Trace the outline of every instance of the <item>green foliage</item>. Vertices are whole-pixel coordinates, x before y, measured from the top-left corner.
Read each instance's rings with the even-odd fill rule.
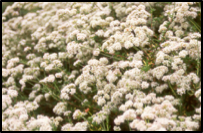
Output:
[[[13,4],[15,2],[2,2],[2,13],[5,11],[6,7]]]

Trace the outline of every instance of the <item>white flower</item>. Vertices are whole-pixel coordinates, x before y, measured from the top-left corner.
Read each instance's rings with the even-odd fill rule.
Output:
[[[18,92],[15,90],[8,90],[7,93],[10,97],[11,95],[11,98],[16,97],[18,96]]]
[[[83,40],[81,41],[85,40],[86,36],[86,34],[80,33],[78,33],[77,36],[77,40]]]
[[[177,30],[175,33],[177,37],[181,37],[179,36],[183,35],[184,32],[181,30]]]
[[[47,92],[44,96],[46,100],[47,101],[48,101],[51,95],[48,93]]]
[[[129,42],[131,41],[126,41],[124,44],[125,48],[128,49],[132,47],[133,47],[133,43]]]
[[[60,102],[58,102],[56,106],[53,108],[53,112],[59,115],[65,112],[66,110],[66,105],[67,107],[66,103]]]
[[[83,116],[87,114],[87,113],[82,112],[78,109],[74,111],[76,112],[73,113],[73,119],[78,119]]]
[[[2,109],[4,110],[7,106],[11,105],[12,101],[9,95],[2,95]]]
[[[56,73],[55,76],[57,78],[62,78],[62,73]]]
[[[113,49],[117,51],[122,49],[122,47],[120,43],[118,42],[116,43],[114,43],[112,47],[113,47]]]
[[[114,126],[113,130],[114,128],[114,131],[121,131],[121,128],[118,126]]]
[[[28,114],[24,114],[19,116],[21,117],[19,119],[22,121],[24,121],[28,120]]]
[[[55,76],[53,75],[49,75],[47,78],[47,82],[54,82],[55,80]]]
[[[101,106],[105,104],[106,102],[107,101],[103,98],[98,98],[98,102],[97,102],[99,106]]]
[[[117,125],[121,125],[119,124],[124,123],[124,119],[125,120],[123,116],[121,115],[122,116],[118,116],[115,120],[114,118],[114,123]]]
[[[136,118],[137,117],[136,114],[135,110],[131,109],[127,109],[129,110],[125,111],[123,115],[124,119],[130,121],[128,120],[132,120]]]
[[[144,81],[143,83],[142,81],[142,89],[147,89],[149,87],[149,83],[148,83]]]
[[[108,59],[104,57],[100,58],[99,60],[102,64],[107,65],[108,63]]]
[[[97,47],[97,49],[93,51],[93,55],[96,56],[98,56],[100,53],[100,51]]]
[[[95,34],[100,37],[102,37],[104,35],[104,31],[102,30],[98,30]]]
[[[9,70],[7,69],[2,68],[2,75],[3,77],[7,77],[9,74]]]
[[[184,50],[182,50],[181,52],[180,50],[179,57],[183,58],[187,57],[185,56],[188,55],[188,51]]]
[[[73,112],[69,111],[65,111],[64,114],[64,116],[68,116]]]

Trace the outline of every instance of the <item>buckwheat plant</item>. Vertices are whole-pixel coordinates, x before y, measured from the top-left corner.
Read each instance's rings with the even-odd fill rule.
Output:
[[[16,2],[6,8],[2,15],[2,130],[7,131],[107,131],[186,131],[194,131],[201,130],[201,2],[109,2],[85,2],[81,3],[75,2],[66,3],[56,2]]]

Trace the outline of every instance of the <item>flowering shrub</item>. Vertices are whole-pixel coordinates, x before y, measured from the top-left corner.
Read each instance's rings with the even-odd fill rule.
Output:
[[[47,130],[78,131],[89,130],[87,131],[99,130],[106,131],[110,130],[153,131],[178,131],[201,130],[201,4],[197,2],[177,2],[173,3],[169,2],[152,3],[147,2],[109,3],[104,2],[100,3],[91,2],[81,3],[49,3],[41,2],[37,3],[21,2],[16,2],[12,6],[8,6],[2,16],[2,130],[38,130],[42,131]]]

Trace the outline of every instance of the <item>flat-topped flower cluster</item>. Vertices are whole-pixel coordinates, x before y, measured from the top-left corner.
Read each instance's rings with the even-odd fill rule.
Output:
[[[111,130],[118,131],[122,130],[141,131],[193,131],[201,129],[201,7],[198,2],[121,2],[85,2],[81,3],[75,2],[66,3],[56,2],[15,2],[12,6],[8,6],[2,16],[2,130],[7,131],[49,131],[53,130],[70,131],[76,131]]]

